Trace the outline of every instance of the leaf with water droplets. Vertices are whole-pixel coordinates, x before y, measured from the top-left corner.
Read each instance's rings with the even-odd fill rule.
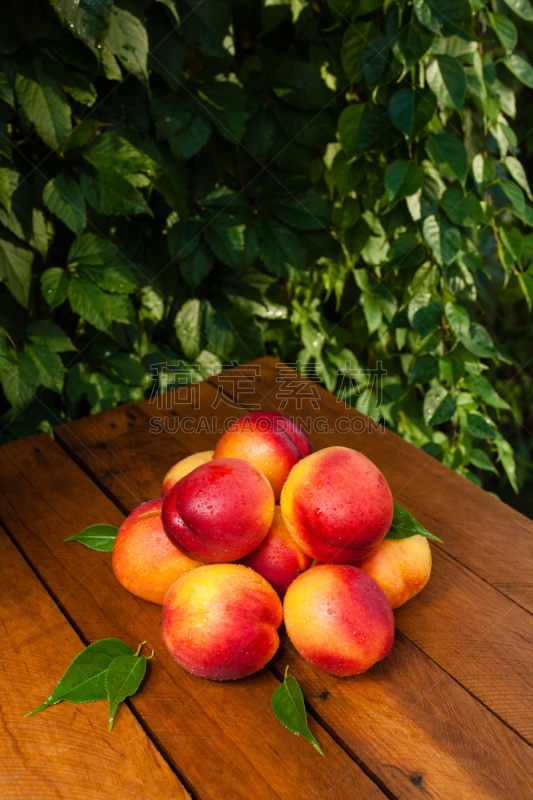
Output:
[[[411,536],[420,535],[425,537],[443,543],[440,539],[429,532],[404,508],[397,504],[394,504],[394,512],[392,524],[384,539],[397,540],[413,537]]]
[[[285,672],[285,678],[283,682],[275,691],[272,697],[271,706],[274,714],[280,723],[296,735],[300,735],[309,741],[322,756],[325,756],[317,741],[309,729],[307,723],[307,716],[302,692],[296,679],[287,675],[288,667]]]

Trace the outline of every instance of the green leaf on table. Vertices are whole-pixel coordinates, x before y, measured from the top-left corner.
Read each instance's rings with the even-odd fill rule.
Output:
[[[446,266],[453,262],[459,252],[461,244],[461,237],[458,229],[444,220],[439,222],[434,215],[425,218],[422,225],[423,236],[426,243],[433,253],[436,261],[440,266]]]
[[[14,297],[24,308],[28,308],[31,279],[31,270],[34,258],[33,252],[21,243],[17,243],[7,234],[0,233],[0,277]]]
[[[466,180],[468,165],[468,157],[464,144],[458,137],[445,133],[436,133],[426,141],[426,151],[436,168],[445,174],[453,177],[457,177],[464,186]]]
[[[413,537],[411,536],[420,535],[425,537],[442,543],[442,540],[432,534],[423,527],[406,509],[395,503],[394,505],[393,520],[390,528],[384,539],[398,540]]]
[[[120,655],[110,664],[105,677],[105,682],[109,703],[109,730],[111,732],[118,704],[123,701],[128,697],[136,693],[142,681],[146,671],[147,657],[135,655]]]
[[[284,680],[274,691],[271,702],[271,706],[276,719],[285,727],[297,736],[301,736],[311,743],[321,756],[325,755],[308,727],[304,699],[298,683],[295,678],[287,674],[289,669],[287,665]]]
[[[47,74],[39,60],[32,62],[24,61],[15,80],[15,85],[18,102],[29,120],[33,123],[41,139],[52,149],[58,149],[71,132],[71,110],[65,93],[56,81]]]
[[[73,536],[64,539],[64,542],[77,541],[94,550],[105,552],[112,552],[118,529],[116,526],[101,523],[89,526]]]
[[[439,101],[445,106],[449,108],[454,108],[460,111],[462,110],[466,89],[466,78],[464,70],[458,60],[448,55],[435,55],[433,59],[427,68],[426,73],[427,81],[430,88]]]
[[[533,21],[533,9],[529,0],[503,0],[509,8],[520,17],[525,20],[529,21]]]
[[[74,703],[80,703],[103,700],[107,699],[107,692],[105,682],[106,672],[110,665],[117,657],[125,655],[133,656],[134,652],[131,647],[118,639],[108,638],[93,643],[76,656],[46,701],[39,707],[29,712],[25,716],[30,716],[64,700]]]
[[[530,63],[519,55],[515,53],[514,54],[506,55],[502,60],[502,61],[516,78],[522,83],[530,88],[533,88],[533,68]]]
[[[518,37],[517,29],[512,21],[505,15],[497,13],[491,13],[489,10],[488,15],[491,26],[496,34],[502,45],[506,49],[507,53],[512,53],[517,45]]]
[[[388,166],[385,172],[384,179],[385,186],[390,206],[406,197],[414,195],[421,187],[423,183],[425,175],[423,169],[412,161],[397,159]]]
[[[43,201],[46,207],[54,214],[71,230],[77,235],[81,235],[86,223],[86,210],[84,197],[78,184],[72,177],[65,173],[60,173],[46,184],[43,191]]]
[[[148,88],[148,75],[147,60],[149,47],[146,26],[139,17],[139,11],[137,5],[131,0],[122,0],[113,4],[109,19],[109,26],[105,41],[106,46],[119,60],[128,72],[132,73],[136,77]]]

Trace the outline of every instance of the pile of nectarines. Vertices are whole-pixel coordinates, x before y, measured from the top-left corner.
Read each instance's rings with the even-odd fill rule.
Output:
[[[427,539],[419,535],[400,540],[384,539],[393,521],[393,502],[389,486],[379,469],[360,452],[344,447],[329,447],[314,453],[306,433],[291,419],[278,412],[253,412],[239,419],[222,435],[214,451],[196,453],[175,464],[164,478],[160,498],[143,503],[126,518],[117,535],[113,552],[113,568],[118,581],[133,594],[163,606],[163,640],[173,659],[190,673],[218,681],[249,676],[266,665],[279,647],[278,629],[283,620],[294,647],[308,662],[327,673],[343,677],[363,672],[390,652],[394,637],[393,611],[424,588],[431,571],[431,555]]]

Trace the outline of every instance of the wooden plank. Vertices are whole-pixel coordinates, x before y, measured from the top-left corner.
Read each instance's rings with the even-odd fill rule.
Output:
[[[63,543],[65,537],[98,520],[120,525],[124,516],[49,436],[39,435],[0,447],[0,471],[3,477],[0,495],[0,518],[43,580],[89,642],[113,635],[131,643],[147,639],[147,647],[157,650],[148,677],[131,702],[161,748],[184,775],[197,798],[281,798],[287,800],[298,797],[343,799],[354,795],[383,800],[382,792],[313,719],[310,726],[327,754],[323,760],[306,741],[290,735],[273,717],[269,701],[279,682],[268,669],[237,683],[218,683],[191,676],[174,663],[160,641],[161,608],[132,596],[117,583],[111,568],[111,555],[92,551],[76,543]]]
[[[83,800],[90,798],[145,798],[151,800],[166,798],[188,798],[189,794],[145,733],[127,706],[123,704],[117,714],[113,732],[108,734],[107,702],[75,705],[61,703],[27,719],[24,714],[40,705],[49,694],[76,654],[82,650],[84,645],[4,531],[0,527],[0,659],[1,667],[0,694],[0,797],[27,800],[32,797]]]
[[[533,616],[466,569],[432,543],[433,562],[432,577],[423,593],[395,612],[396,625],[408,638],[529,742],[533,744],[533,719],[530,711],[533,703],[533,672],[530,667],[533,662]],[[360,449],[378,463],[375,453],[381,445],[385,452],[379,460],[385,474],[396,479],[403,465],[395,466],[381,433],[367,434],[376,437],[372,454],[362,446],[360,434],[351,433],[341,436],[329,433],[335,426],[335,418],[329,406],[321,402],[320,410],[313,412],[324,420],[327,433],[317,430],[310,432],[310,437],[316,449],[333,444],[341,444]],[[262,374],[263,382],[257,392],[264,394],[263,406],[270,409],[277,409],[276,390],[280,386],[273,379],[271,364],[267,362]],[[446,526],[434,531],[446,541],[454,525],[461,500],[448,494],[449,520]],[[431,498],[418,496],[409,510],[422,520],[425,510],[441,492],[436,482]],[[507,506],[497,501],[501,526]],[[477,546],[482,552],[484,548],[484,535],[480,531]],[[457,476],[468,488],[471,484]],[[509,682],[512,678],[513,690],[509,692]],[[419,451],[407,444],[407,450]]]
[[[519,752],[530,758],[531,750],[401,635],[391,657],[380,666],[359,678],[341,680],[321,675],[310,686],[309,702],[317,714],[355,755],[363,759],[384,784],[401,796],[419,796],[419,787],[405,775],[423,775],[438,797],[454,796],[448,782],[452,780],[467,787],[465,797],[506,797],[510,790],[501,786],[506,763],[516,765]],[[196,444],[196,435],[190,434],[181,439],[183,446],[193,451],[212,447],[218,436],[219,425],[223,424],[223,411],[221,407],[210,435],[202,430],[200,442]],[[307,665],[285,644],[274,662],[280,676],[286,663],[291,663],[308,682]],[[474,626],[452,630],[459,637],[457,647],[451,650],[450,658],[456,661],[457,648],[463,657],[470,656],[470,638],[478,635]],[[530,625],[531,616],[475,577],[481,588],[509,608],[520,612],[522,623]],[[143,439],[135,456],[140,470],[147,447],[159,450],[162,434],[150,441]],[[498,687],[503,687],[503,695],[509,695],[508,671],[502,680],[495,669],[484,676],[487,684],[497,676],[500,683],[492,695],[499,695]],[[440,636],[449,619],[436,624],[429,609],[421,624],[437,627]],[[522,720],[527,712],[527,698],[519,680],[519,710]],[[92,417],[90,437],[94,440],[94,428],[100,423],[105,428],[106,414]],[[326,703],[320,698],[324,691],[337,697],[342,694],[341,704]],[[403,674],[407,670],[416,681],[412,692],[405,688]],[[501,748],[499,765],[487,753],[490,747]],[[371,729],[367,736],[354,720],[354,714]],[[520,662],[526,676],[530,673],[527,652]],[[75,422],[78,437],[84,441],[83,420]],[[359,685],[372,686],[372,692],[359,698]],[[411,602],[424,608],[424,595]],[[466,658],[463,676],[468,677],[470,658]],[[456,566],[454,561],[437,551],[436,555]],[[120,464],[108,466],[120,475]],[[153,454],[146,458],[147,465],[154,464]],[[439,566],[431,582],[438,583]],[[463,606],[458,607],[456,617],[465,612]],[[57,429],[57,435],[66,436],[65,429]],[[323,687],[321,692],[314,692],[317,682]],[[210,416],[213,412],[209,406],[203,416]],[[511,751],[510,761],[506,762],[508,747]],[[501,645],[496,655],[505,655]],[[445,595],[449,595],[449,585],[445,584]],[[153,479],[146,473],[146,484]],[[525,677],[527,687],[531,686],[530,679]],[[432,613],[442,613],[438,606]],[[479,769],[485,760],[489,765]],[[479,775],[470,775],[470,768]],[[436,717],[434,708],[441,709]],[[179,431],[173,438],[181,438]]]
[[[304,419],[317,416],[323,419],[323,430],[315,429],[312,438],[317,447],[347,444],[361,451],[377,464],[388,480],[396,501],[418,516],[421,523],[445,541],[439,547],[518,604],[533,612],[533,522],[384,427],[369,429],[368,418],[343,403],[316,384],[311,384],[320,401],[320,412],[313,407],[311,400],[300,398],[301,410],[295,410],[295,402],[287,403],[286,414]],[[251,388],[244,403],[258,403],[263,409],[278,409],[280,404],[279,393],[283,389],[282,374],[274,358],[267,357],[251,363],[261,365],[261,375],[255,379],[246,374]],[[351,422],[357,433],[335,431],[335,424],[341,418],[349,420],[340,427],[349,428]],[[225,374],[222,380],[218,375],[209,380],[231,391],[231,382]],[[227,371],[238,376],[239,368]],[[305,379],[298,377],[299,384],[305,385]]]

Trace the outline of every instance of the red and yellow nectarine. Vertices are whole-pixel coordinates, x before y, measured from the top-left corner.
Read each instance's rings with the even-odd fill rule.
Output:
[[[278,628],[283,618],[282,605],[275,591],[264,578],[245,566],[236,564],[210,564],[194,570],[189,580],[187,574],[170,588],[163,605],[163,641],[173,659],[190,673],[214,680],[230,680],[248,676],[260,669],[272,658],[279,646]]]
[[[193,469],[210,461],[213,457],[214,451],[210,450],[193,454],[177,462],[166,474],[162,485],[161,494],[163,498],[170,490],[181,478],[190,473]]]
[[[399,540],[383,540],[371,554],[358,565],[363,570],[374,579],[384,592],[393,609],[397,608],[412,598],[424,588],[430,577],[432,561],[428,539],[419,535]]]
[[[172,584],[185,573],[199,566],[199,562],[190,559],[171,542],[166,535],[161,522],[162,498],[145,502],[132,511],[121,526],[115,539],[112,558],[112,564],[115,575],[120,583],[133,594],[154,603],[162,604],[166,593]]]
[[[392,646],[394,638],[394,619],[392,610],[383,592],[367,574],[356,567],[348,565],[327,564],[313,567],[300,575],[288,588],[284,601],[284,618],[287,632],[294,646],[307,661],[320,670],[329,674],[341,677],[362,673],[387,655]]]

